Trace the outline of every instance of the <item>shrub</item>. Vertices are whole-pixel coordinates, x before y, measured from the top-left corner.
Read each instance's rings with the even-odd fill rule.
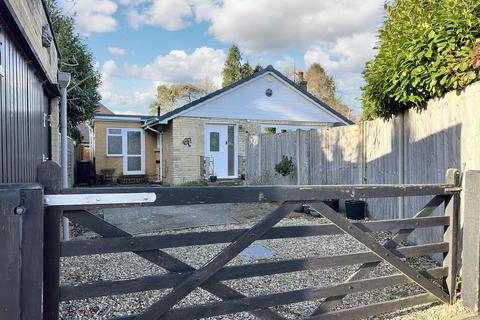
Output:
[[[410,107],[423,107],[430,98],[439,97],[449,91],[462,88],[479,79],[479,72],[475,68],[480,66],[478,55],[480,55],[480,1],[476,0],[396,0],[390,5],[386,5],[386,20],[380,31],[379,37],[380,41],[378,55],[367,64],[364,74],[366,84],[363,88],[362,103],[364,120],[379,117],[387,118]]]
[[[293,172],[294,168],[294,164],[291,157],[289,159],[287,156],[283,155],[281,161],[275,165],[275,171],[283,176],[287,176]]]

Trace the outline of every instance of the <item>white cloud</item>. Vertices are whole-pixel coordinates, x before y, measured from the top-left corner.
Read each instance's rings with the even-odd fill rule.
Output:
[[[82,0],[74,2],[74,6],[71,10],[76,13],[75,19],[82,34],[88,35],[94,33],[110,32],[116,30],[118,26],[118,22],[113,16],[117,10],[117,4],[111,0]]]
[[[337,69],[342,69],[344,72],[359,73],[363,70],[366,62],[373,58],[376,52],[375,47],[377,39],[375,34],[366,32],[368,33],[356,33],[349,36],[338,38],[333,44],[318,42],[310,47],[305,54],[305,61],[309,64],[315,62],[319,62],[327,70],[331,72],[335,71]]]
[[[143,25],[159,26],[170,31],[182,29],[190,24],[185,19],[192,16],[192,8],[187,0],[164,0],[140,1],[136,2],[128,0],[124,0],[123,3],[129,6],[127,13],[127,19],[130,25],[131,26],[136,29]]]
[[[210,22],[209,32],[219,40],[226,43],[236,43],[246,50],[282,49],[287,48],[303,48],[314,41],[321,41],[328,42],[356,33],[368,32],[380,22],[382,18],[384,0],[366,0],[362,1],[340,0],[305,0],[300,2],[288,0],[226,0],[222,2],[214,0],[191,0],[197,20]]]
[[[166,55],[157,56],[153,62],[142,67],[135,65],[126,65],[126,70],[129,75],[156,81],[163,83],[181,83],[186,82],[195,83],[207,78],[211,80],[217,85],[221,85],[221,73],[225,57],[225,52],[220,49],[215,49],[206,47],[202,47],[196,49],[190,54],[182,50],[174,50]]]
[[[276,69],[282,72],[288,71],[292,69],[295,63],[294,59],[291,56],[287,55],[280,60],[276,61],[273,65]]]
[[[114,75],[115,75],[116,71],[117,73],[118,67],[115,61],[111,60],[106,60],[108,61],[105,61],[102,67],[102,72],[104,76],[104,77],[109,78]]]
[[[359,105],[360,93],[359,89],[363,84],[363,80],[361,73],[364,69],[365,63],[373,58],[376,53],[375,47],[377,39],[374,33],[367,32],[363,33],[355,33],[351,35],[339,38],[332,42],[324,42],[318,41],[307,50],[304,56],[305,64],[309,65],[315,62],[320,63],[326,70],[330,74],[335,78],[339,94],[345,101],[351,105]]]
[[[126,54],[126,50],[122,48],[116,47],[108,47],[108,51],[112,54],[116,56],[121,56]]]

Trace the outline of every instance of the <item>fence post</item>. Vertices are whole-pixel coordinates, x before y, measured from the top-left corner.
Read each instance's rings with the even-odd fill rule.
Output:
[[[60,252],[60,239],[62,211],[60,207],[50,207],[45,210],[44,227],[44,249],[43,253],[44,257],[43,296],[43,320],[57,320],[59,317],[58,313],[59,307]],[[56,193],[60,190],[61,184],[61,168],[56,162],[48,161],[41,164],[38,168],[38,181],[45,187],[45,193]]]
[[[297,179],[296,183],[297,185],[301,185],[302,183],[301,179],[302,171],[301,173],[302,168],[300,152],[301,148],[300,146],[301,142],[301,130],[297,128],[296,133],[296,169]]]
[[[464,190],[463,232],[463,253],[463,264],[462,299],[465,306],[476,312],[479,312],[480,298],[480,217],[479,213],[480,203],[480,171],[466,171],[464,178]]]
[[[21,241],[21,217],[15,214],[15,209],[20,203],[20,199],[19,190],[11,188],[9,189],[0,189],[0,225],[3,225],[0,229],[0,253],[1,257],[0,262],[0,288],[3,288],[0,291],[0,319],[10,319],[15,320],[20,319],[20,279],[21,259],[20,255]]]
[[[42,293],[42,269],[37,267],[42,261],[43,215],[43,193],[41,187],[36,184],[17,184],[17,185],[0,186],[0,234],[0,288],[0,319],[18,320],[41,319]]]
[[[449,252],[444,257],[443,265],[448,268],[448,274],[445,280],[445,284],[450,294],[450,303],[452,304],[456,301],[457,278],[457,262],[458,230],[459,208],[459,194],[455,192],[445,203],[445,216],[450,216],[450,225],[444,228],[444,242],[449,242]],[[451,184],[455,186],[459,186],[460,178],[459,170],[451,168],[446,171],[446,183]]]

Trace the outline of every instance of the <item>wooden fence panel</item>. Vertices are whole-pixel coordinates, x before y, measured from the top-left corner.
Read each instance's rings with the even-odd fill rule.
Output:
[[[247,139],[247,143],[245,147],[246,157],[246,170],[245,174],[246,176],[246,180],[254,182],[261,183],[260,178],[259,165],[260,167],[259,141],[259,135],[248,135]]]
[[[297,184],[296,141],[296,132],[288,132],[281,134],[266,134],[260,136],[260,152],[262,156],[262,161],[260,171],[260,175],[266,183],[285,185],[293,185]],[[292,159],[295,165],[294,171],[289,175],[285,177],[279,174],[275,170],[275,165],[282,160],[282,156],[286,156]]]
[[[400,182],[399,169],[400,154],[399,149],[400,139],[399,135],[400,131],[400,118],[395,118],[389,121],[376,120],[363,123],[364,129],[364,141],[363,141],[365,157],[365,173],[364,182],[368,184],[394,184]],[[386,199],[382,200],[374,199],[368,199],[368,205],[369,213],[372,218],[379,219],[394,219],[399,217],[399,199]]]
[[[405,183],[413,183],[420,181],[427,183],[433,183],[446,180],[444,173],[449,167],[461,169],[461,144],[462,126],[461,121],[462,115],[458,114],[458,110],[451,108],[449,104],[445,103],[439,103],[433,108],[429,108],[419,113],[415,111],[410,111],[405,114],[405,165]],[[430,230],[424,230],[413,234],[411,240],[418,243],[429,243],[441,239],[443,232],[440,228],[434,228]],[[409,198],[405,200],[406,217],[410,217],[413,211],[417,210],[426,199],[422,197]],[[438,215],[442,214],[439,209],[432,215]]]
[[[480,81],[459,92],[450,92],[440,99],[430,101],[425,109],[419,110],[413,109],[388,121],[380,120],[368,121],[358,125],[330,128],[324,128],[301,133],[298,147],[296,139],[290,139],[292,146],[287,148],[294,154],[298,149],[301,168],[298,182],[295,175],[281,181],[282,184],[350,184],[362,183],[373,184],[396,184],[402,182],[407,183],[436,183],[444,181],[444,172],[450,167],[466,171],[480,168],[480,150],[475,143],[480,140],[480,115],[478,111],[480,106]],[[426,198],[418,197],[402,200],[396,199],[368,200],[369,215],[376,219],[388,219],[411,216],[420,209]],[[262,146],[262,150],[254,160],[257,164],[265,162],[268,157],[277,157],[277,146],[285,134],[291,137],[296,133],[285,133],[268,137],[268,144]],[[419,243],[432,243],[441,237],[442,229],[425,231],[420,229],[410,239]],[[267,178],[272,174],[274,165],[270,164],[266,165],[262,164],[263,174]],[[277,183],[277,179],[265,179],[264,183]],[[247,166],[252,159],[247,156]]]

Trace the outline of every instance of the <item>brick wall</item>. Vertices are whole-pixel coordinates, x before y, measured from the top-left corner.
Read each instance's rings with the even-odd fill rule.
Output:
[[[106,128],[141,128],[141,122],[102,121],[96,120],[94,126],[95,148],[95,159],[96,173],[101,175],[101,170],[104,169],[114,168],[114,180],[123,174],[123,157],[119,156],[106,156]],[[148,130],[144,131],[145,141],[145,173],[149,180],[153,182],[157,180],[157,168],[155,152],[156,146],[156,133]]]

